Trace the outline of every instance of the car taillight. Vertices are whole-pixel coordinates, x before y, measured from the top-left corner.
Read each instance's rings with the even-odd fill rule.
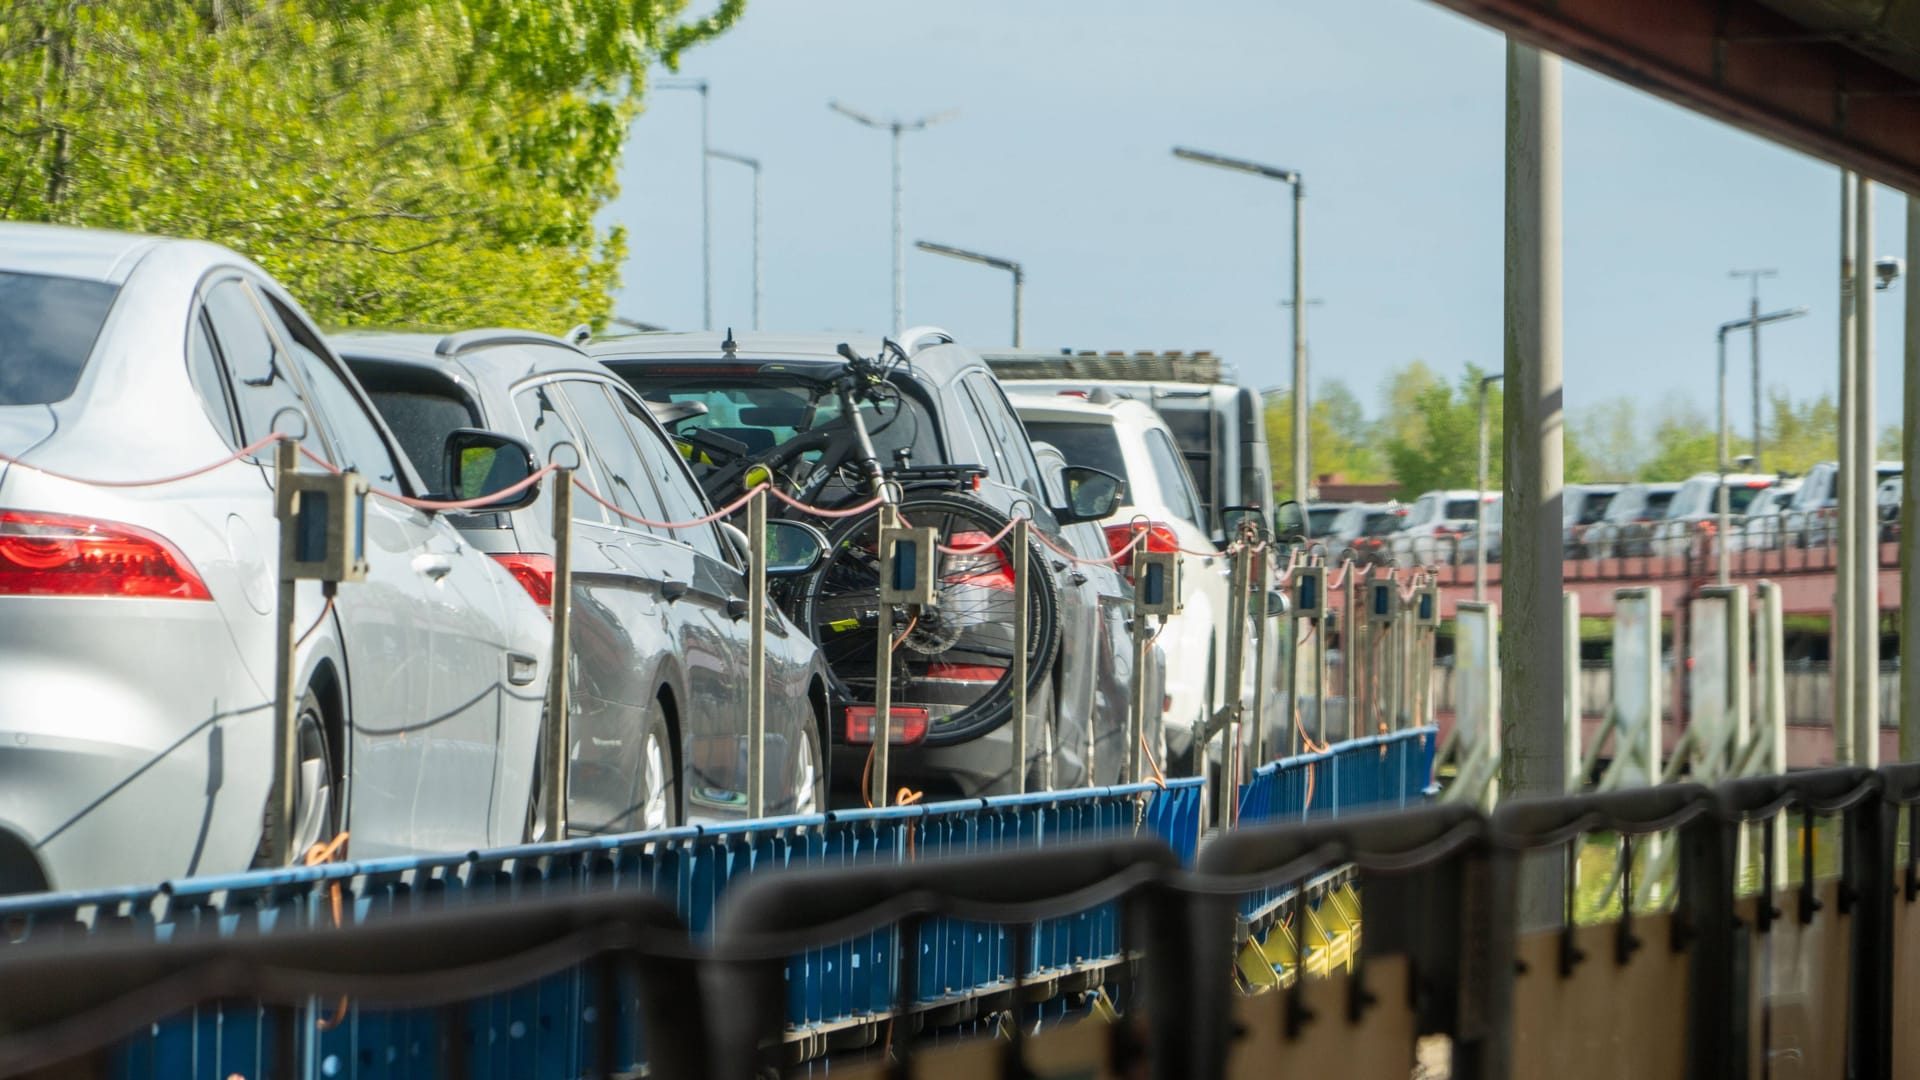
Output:
[[[109,596],[209,600],[213,599],[200,576],[179,549],[158,534],[131,525],[52,513],[0,510],[0,595]]]
[[[895,707],[889,708],[892,722],[889,726],[888,737],[889,745],[907,745],[916,744],[924,740],[928,732],[930,720],[928,709],[921,707]],[[868,744],[873,741],[877,709],[873,706],[847,706],[846,711],[846,739],[848,743]]]
[[[946,663],[929,663],[924,675],[924,680],[992,684],[1001,680],[1006,674],[1006,668],[989,665]]]
[[[972,554],[946,557],[942,567],[942,585],[971,585],[1010,592],[1014,588],[1011,566],[1004,548],[997,546]],[[959,549],[978,547],[987,543],[991,538],[987,533],[976,531],[964,531],[954,534],[947,542],[948,546]]]
[[[554,561],[551,556],[535,553],[496,553],[491,556],[509,571],[539,606],[551,616],[554,568]]]
[[[1110,525],[1103,528],[1108,541],[1110,557],[1119,556],[1123,550],[1128,553],[1115,564],[1129,583],[1133,581],[1130,545],[1138,532],[1144,529],[1147,538],[1135,550],[1143,549],[1150,553],[1176,553],[1179,549],[1178,537],[1169,526],[1160,522],[1147,522]]]

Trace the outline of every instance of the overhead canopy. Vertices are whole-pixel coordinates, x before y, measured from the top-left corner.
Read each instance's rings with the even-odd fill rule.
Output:
[[[1920,193],[1920,0],[1435,0],[1444,5],[1597,71],[1817,156],[1853,168],[1881,183]]]

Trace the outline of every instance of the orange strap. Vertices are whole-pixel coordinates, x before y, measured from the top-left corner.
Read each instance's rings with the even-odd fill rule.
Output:
[[[317,843],[311,846],[304,856],[304,865],[311,866],[333,861],[341,854],[351,833],[343,831],[325,845]],[[330,883],[329,892],[332,920],[335,928],[341,927],[343,922],[343,903],[340,883],[336,880]],[[349,999],[343,995],[339,1000],[334,1014],[331,1018],[315,1021],[319,1031],[330,1031],[337,1027],[345,1020],[349,1005]]]

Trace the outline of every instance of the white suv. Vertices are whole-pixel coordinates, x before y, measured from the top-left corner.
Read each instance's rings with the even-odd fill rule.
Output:
[[[1428,491],[1420,496],[1409,510],[1401,528],[1392,538],[1392,549],[1397,564],[1419,566],[1456,563],[1460,540],[1476,526],[1480,493],[1470,489]],[[1498,493],[1490,491],[1487,496],[1489,502],[1498,498]]]
[[[1047,396],[1014,394],[1009,396],[1032,440],[1056,446],[1070,464],[1100,469],[1125,481],[1121,503],[1106,527],[1110,551],[1121,549],[1132,540],[1133,521],[1151,521],[1146,546],[1151,551],[1181,551],[1181,614],[1172,617],[1158,639],[1166,660],[1163,724],[1168,752],[1183,773],[1191,759],[1193,734],[1223,703],[1231,567],[1229,558],[1218,552],[1204,524],[1206,512],[1166,422],[1148,405],[1133,400],[1091,401],[1080,395]]]

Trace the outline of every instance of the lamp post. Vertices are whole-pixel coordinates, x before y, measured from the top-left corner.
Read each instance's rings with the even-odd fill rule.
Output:
[[[1307,498],[1310,472],[1308,432],[1309,423],[1307,365],[1305,346],[1302,259],[1302,215],[1303,179],[1300,172],[1176,146],[1171,152],[1180,159],[1288,183],[1292,190],[1292,238],[1293,400],[1294,425],[1292,446],[1294,498],[1304,502]]]
[[[671,90],[692,90],[700,93],[701,111],[701,150],[703,305],[703,329],[711,330],[713,325],[712,308],[711,206],[710,163],[709,82],[704,79],[664,79],[652,84],[654,89]]]
[[[1734,278],[1747,277],[1751,284],[1749,318],[1751,326],[1751,400],[1753,430],[1752,439],[1752,457],[1757,467],[1762,458],[1762,423],[1760,345],[1759,302],[1758,292],[1760,279],[1777,277],[1777,270],[1769,269],[1731,270],[1729,276]]]
[[[706,152],[707,157],[741,164],[752,170],[753,184],[752,249],[753,265],[752,269],[753,297],[752,311],[753,327],[756,331],[762,329],[763,275],[762,240],[762,213],[763,209],[761,164],[758,159],[721,150],[711,149]]]
[[[1489,465],[1489,423],[1487,411],[1488,390],[1491,384],[1503,380],[1505,376],[1501,373],[1488,375],[1480,378],[1478,390],[1478,439],[1476,549],[1474,588],[1474,602],[1485,603],[1486,555],[1489,538],[1487,534],[1487,493]]]
[[[952,110],[908,120],[899,118],[880,119],[858,111],[837,101],[829,101],[829,108],[867,127],[889,131],[892,137],[892,218],[893,264],[892,333],[897,337],[904,329],[904,258],[902,137],[905,133],[921,131],[956,115]]]
[[[1019,262],[932,242],[921,240],[914,245],[920,250],[1007,271],[1012,274],[1012,345],[1018,349],[1022,344],[1024,270]]]
[[[1720,325],[1717,331],[1717,387],[1718,407],[1717,446],[1718,480],[1716,542],[1719,585],[1727,585],[1730,581],[1728,531],[1730,520],[1727,479],[1730,451],[1727,406],[1726,339],[1730,332],[1750,328],[1757,338],[1759,327],[1804,316],[1809,312],[1804,306],[1761,315],[1756,312],[1746,319],[1731,321]],[[1759,461],[1757,451],[1750,460]]]

